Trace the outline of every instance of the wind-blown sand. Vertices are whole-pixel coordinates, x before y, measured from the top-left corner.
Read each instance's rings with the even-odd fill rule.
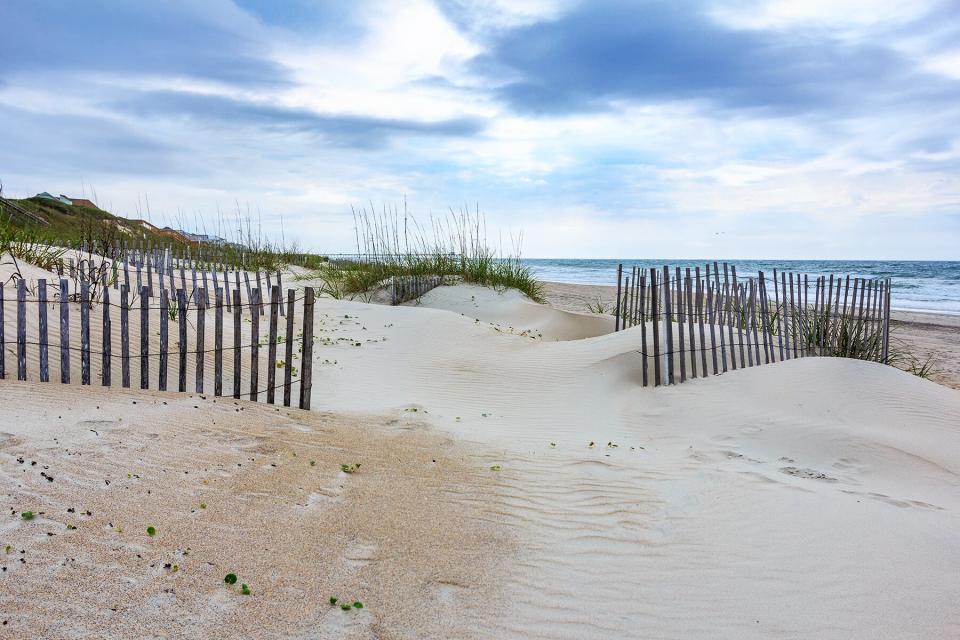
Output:
[[[603,333],[609,319],[535,306],[516,294],[463,285],[434,289],[419,302],[397,307],[319,299],[313,413],[213,398],[3,382],[1,466],[8,517],[0,533],[13,546],[0,579],[0,615],[17,631],[45,637],[238,634],[245,637],[552,638],[940,638],[960,636],[960,537],[960,393],[886,366],[851,360],[808,358],[748,369],[668,388],[639,388],[635,331]],[[346,613],[328,606],[329,595],[363,600],[365,609]],[[245,597],[221,583],[226,572],[235,571],[255,592]],[[339,463],[363,463],[356,474],[340,474]],[[17,515],[26,508],[45,512],[29,523]],[[93,517],[76,517],[65,509],[93,509]],[[61,424],[52,407],[70,406]],[[176,575],[162,568],[165,561],[180,565]],[[160,530],[153,540],[144,533],[149,523]],[[47,483],[33,459],[55,477]]]

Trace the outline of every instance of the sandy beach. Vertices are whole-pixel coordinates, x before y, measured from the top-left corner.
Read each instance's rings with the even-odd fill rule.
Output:
[[[457,638],[942,638],[960,635],[957,529],[960,525],[960,392],[873,362],[812,357],[739,371],[674,387],[640,388],[634,331],[611,333],[612,318],[575,311],[593,292],[549,284],[550,306],[533,304],[516,292],[459,284],[435,288],[418,301],[396,306],[319,298],[312,412],[209,396],[3,381],[0,462],[7,515],[1,527],[0,618],[11,633],[49,638],[120,637]]]

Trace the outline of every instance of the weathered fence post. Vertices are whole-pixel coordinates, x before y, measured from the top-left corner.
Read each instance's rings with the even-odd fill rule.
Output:
[[[214,396],[222,396],[223,352],[223,299],[224,293],[222,289],[217,288],[215,292],[215,334],[214,391]]]
[[[67,279],[60,279],[60,351],[61,373],[61,383],[66,384],[70,382],[70,349],[69,326],[69,285]]]
[[[620,263],[617,268],[617,289],[615,311],[615,332],[620,330],[621,323],[620,318],[621,296],[621,286],[623,265]]]
[[[26,380],[26,283],[22,278],[17,280],[17,342],[18,380]]]
[[[293,357],[293,343],[295,339],[294,332],[294,313],[295,289],[289,289],[287,293],[287,306],[285,342],[284,377],[284,395],[283,404],[287,407],[291,406],[291,396]]]
[[[39,365],[39,377],[41,382],[49,382],[49,354],[48,331],[47,286],[47,280],[40,278],[37,283],[38,319]]]
[[[199,289],[196,298],[196,336],[195,389],[197,393],[203,393],[204,389],[205,340],[205,324],[206,302],[207,296],[206,289]]]
[[[281,292],[279,287],[273,286],[270,291],[271,301],[270,306],[269,337],[267,365],[267,403],[271,404],[275,404],[275,395],[277,360],[277,328],[279,315],[280,297]],[[269,281],[269,271],[268,273],[268,283]]]
[[[241,298],[239,286],[233,290],[233,311],[234,329],[233,350],[234,354],[233,365],[233,397],[239,400],[241,393],[241,311],[242,309],[240,300]]]
[[[260,288],[252,289],[252,298],[250,302],[251,326],[251,353],[250,364],[251,368],[250,375],[249,398],[254,401],[258,401],[259,361],[259,344]]]
[[[102,285],[102,301],[103,307],[102,316],[102,369],[101,374],[102,386],[108,387],[111,386],[112,333],[111,318],[110,290],[106,278],[105,273]]]
[[[665,319],[665,331],[664,329],[666,344],[665,350],[666,360],[666,383],[670,385],[675,384],[674,376],[673,341],[672,328],[671,305],[670,276],[669,268],[666,264],[663,268],[663,278],[661,286],[663,294],[663,315]]]
[[[184,289],[178,289],[177,293],[179,341],[179,346],[178,392],[186,392],[187,362],[187,310],[186,293]]]
[[[650,287],[651,317],[653,321],[652,332],[654,355],[654,383],[656,387],[662,385],[660,358],[660,331],[661,315],[658,309],[657,272],[655,268],[650,268]]]
[[[140,291],[140,389],[149,389],[149,330],[150,286],[147,284],[142,287]]]
[[[122,388],[130,388],[130,366],[129,343],[129,291],[128,287],[125,283],[121,288],[121,368]]]
[[[90,384],[90,284],[86,282],[80,282],[80,384]]]
[[[158,389],[165,392],[167,388],[168,355],[168,334],[169,312],[169,293],[173,289],[162,289],[160,293],[160,313],[159,324],[160,330],[159,343],[159,358]]]
[[[306,286],[304,300],[303,323],[303,334],[301,368],[300,408],[310,410],[312,387],[312,356],[314,321],[314,289]]]
[[[0,283],[0,379],[5,379],[6,375],[5,366],[5,338],[4,315],[4,287],[3,283]]]

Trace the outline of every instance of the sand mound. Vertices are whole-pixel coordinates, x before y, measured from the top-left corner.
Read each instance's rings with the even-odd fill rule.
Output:
[[[546,340],[576,340],[605,334],[613,331],[614,321],[612,317],[570,312],[531,302],[525,295],[514,289],[500,291],[477,285],[462,284],[455,286],[443,286],[430,290],[419,300],[408,304],[455,312],[468,318],[493,325],[500,331],[520,336]]]

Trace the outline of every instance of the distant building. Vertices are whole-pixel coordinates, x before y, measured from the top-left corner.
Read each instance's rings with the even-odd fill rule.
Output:
[[[71,199],[62,194],[59,196],[55,196],[47,192],[38,193],[35,197],[48,199],[60,202],[64,204],[71,205],[74,203]]]
[[[72,198],[72,204],[75,205],[96,209],[99,209],[94,203],[87,199],[81,198]]]
[[[188,240],[193,242],[202,243],[215,244],[220,245],[227,244],[226,240],[217,236],[212,236],[205,234],[198,234],[189,232],[179,229],[174,229],[170,227],[164,227],[163,231],[179,234]]]

